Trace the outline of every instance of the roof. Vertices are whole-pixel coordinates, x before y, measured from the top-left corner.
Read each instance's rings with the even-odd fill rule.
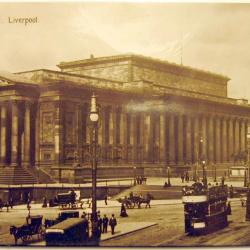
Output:
[[[230,80],[230,78],[221,74],[214,73],[212,72],[199,69],[170,62],[166,60],[162,60],[157,58],[150,57],[136,54],[122,54],[120,55],[113,56],[99,57],[93,57],[86,59],[67,62],[60,62],[57,66],[61,69],[73,67],[90,64],[95,64],[107,61],[114,61],[135,60],[143,60],[141,61],[152,63],[159,66],[160,65],[164,67],[170,67],[174,68],[178,70],[186,71],[195,73],[199,73],[203,75],[209,76],[211,77],[212,76],[221,80],[228,81]]]
[[[16,83],[29,84],[36,85],[36,83],[29,79],[22,76],[17,75],[9,72],[7,71],[0,71],[0,79],[5,81],[7,82]]]
[[[63,230],[68,229],[75,225],[77,225],[83,222],[85,220],[81,218],[69,218],[65,220],[55,225],[54,225],[48,229],[56,229]]]

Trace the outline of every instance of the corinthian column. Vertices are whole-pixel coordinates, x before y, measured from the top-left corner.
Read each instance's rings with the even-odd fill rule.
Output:
[[[110,106],[109,113],[109,144],[112,145],[113,145],[114,141],[114,111],[112,106]]]
[[[169,160],[170,164],[174,165],[176,160],[175,143],[175,128],[174,115],[172,114],[170,114],[169,119]]]
[[[150,131],[151,133],[150,128],[150,114],[145,114],[144,132],[144,159],[148,162],[150,159]]]
[[[137,142],[136,137],[136,116],[133,112],[131,115],[130,122],[130,144],[132,147],[132,161],[136,161],[137,157],[136,156],[136,146]]]
[[[228,121],[228,148],[229,161],[231,162],[233,161],[234,149],[234,136],[233,123],[233,119],[231,116]]]
[[[200,140],[199,135],[199,119],[197,115],[195,118],[194,116],[194,160],[195,164],[199,159],[198,160],[199,156],[199,144]]]
[[[182,114],[178,116],[178,163],[179,165],[183,165],[183,116]]]
[[[164,163],[166,162],[166,118],[165,113],[161,114],[160,115],[160,139],[159,137],[160,143],[159,141],[160,145],[160,161]]]
[[[187,163],[191,163],[192,156],[191,155],[191,147],[192,149],[191,140],[191,118],[192,117],[188,116],[186,118],[186,161]]]
[[[234,144],[234,152],[236,155],[239,154],[239,145],[240,147],[239,142],[239,136],[240,138],[239,129],[239,120],[237,117],[235,120],[235,125],[234,136],[235,134],[234,139],[235,137]]]
[[[1,126],[1,165],[6,165],[6,126],[7,110],[6,105],[3,103],[1,106],[1,124],[0,122]]]
[[[213,115],[211,115],[209,116],[208,127],[208,139],[209,145],[208,150],[209,156],[208,154],[209,162],[212,163],[214,162],[214,124]]]
[[[246,132],[245,128],[246,128],[245,124],[245,120],[243,118],[240,123],[240,150],[241,152],[245,152],[246,150],[246,146],[245,148],[246,142]]]
[[[228,156],[228,152],[227,148],[228,150],[227,131],[227,119],[224,117],[222,120],[222,162],[227,162]]]
[[[31,104],[30,102],[26,102],[25,105],[25,111],[24,128],[24,166],[29,166],[30,164],[30,114]]]
[[[160,150],[160,117],[158,113],[154,116],[154,122],[153,120],[154,126],[154,139],[153,137],[154,143],[154,162],[159,162]]]
[[[216,163],[221,162],[221,139],[220,135],[221,137],[221,132],[220,125],[221,125],[220,121],[220,117],[216,117],[215,120],[215,131],[216,141],[215,145],[216,151],[215,150],[216,154]]]
[[[201,121],[201,135],[202,139],[201,148],[201,156],[206,160],[208,158],[207,155],[207,134],[206,130],[207,132],[206,126],[207,128],[206,116],[202,116]]]
[[[55,102],[55,133],[54,137],[55,147],[55,161],[58,165],[62,163],[63,161],[63,119],[63,105],[62,101],[59,101]]]
[[[19,150],[18,143],[18,128],[19,124],[18,113],[18,105],[17,101],[13,101],[12,104],[12,126],[11,143],[11,165],[13,166],[17,166],[18,164],[18,148]]]

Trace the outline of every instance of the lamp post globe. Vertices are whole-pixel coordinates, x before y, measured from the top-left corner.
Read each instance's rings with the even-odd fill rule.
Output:
[[[90,117],[90,121],[93,122],[93,123],[98,122],[99,118],[99,115],[97,110],[96,97],[94,93],[91,97],[91,102]]]

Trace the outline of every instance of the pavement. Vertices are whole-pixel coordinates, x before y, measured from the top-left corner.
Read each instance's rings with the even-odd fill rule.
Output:
[[[166,181],[167,183],[167,178],[157,177],[149,177],[151,178],[147,178],[147,185],[159,185],[163,186]],[[174,177],[169,179],[172,186],[184,186],[188,185],[189,186],[193,184],[195,182],[191,181],[182,183],[182,182],[181,178],[178,178]],[[236,187],[244,187],[244,181],[234,181],[227,179],[225,179],[225,185]],[[216,183],[212,177],[208,177],[208,183],[210,183],[213,185],[217,184]],[[221,182],[221,178],[218,177],[217,180],[218,183]]]
[[[156,225],[158,223],[150,222],[124,222],[116,226],[116,233],[112,236],[111,232],[102,235],[101,241],[104,241],[140,230]],[[97,203],[98,211],[99,209],[102,214],[105,210],[105,208],[120,208],[121,204],[116,200],[109,199],[107,206],[103,200],[98,200]],[[182,204],[182,199],[166,199],[162,200],[151,200],[151,207],[162,205],[173,205]],[[166,181],[166,178],[147,178],[147,186],[156,185],[163,186]],[[31,206],[31,214],[37,214],[38,210],[40,214],[46,213],[47,208],[42,208],[42,204],[38,204],[32,203]],[[174,186],[179,187],[187,185],[192,185],[193,181],[182,183],[181,178],[171,178],[171,185]],[[239,182],[226,180],[225,184],[229,186],[232,185],[235,187],[243,187],[243,182]],[[22,213],[26,210],[27,212],[27,207],[24,203],[24,205],[19,205],[15,206],[14,210],[18,213]],[[91,210],[86,203],[83,208],[79,210],[81,215],[82,210],[87,213],[91,213]],[[40,246],[45,246],[45,241],[41,242],[32,243],[31,245]],[[239,198],[234,198],[232,199],[228,199],[232,202],[239,202]],[[51,210],[55,210],[55,213],[59,212],[58,206],[53,208],[48,208]],[[208,183],[209,181],[212,185],[215,184],[213,180],[208,178]],[[112,181],[108,181],[108,185],[113,185]],[[118,183],[115,180],[114,183]],[[12,213],[11,209],[9,213]],[[126,182],[126,180],[123,181]]]
[[[123,222],[122,224],[118,224],[115,229],[115,234],[112,235],[109,228],[107,233],[101,235],[101,241],[105,241],[111,239],[121,236],[147,228],[151,227],[152,226],[157,225],[157,223],[151,222]],[[46,242],[45,241],[41,241],[39,242],[32,243],[29,245],[34,246],[46,246]]]
[[[92,183],[90,182],[88,183],[81,184],[65,183],[60,183],[38,184],[16,185],[7,185],[1,184],[0,187],[14,187],[18,186],[25,187],[65,187],[73,188],[82,187],[91,187]],[[134,183],[133,178],[121,178],[117,179],[98,179],[97,182],[97,186],[122,186],[120,185],[129,186],[133,186]],[[163,186],[166,181],[167,183],[167,177],[148,177],[147,180],[147,185],[156,185]],[[190,185],[194,182],[193,181],[187,182],[182,183],[182,182],[181,178],[173,177],[171,177],[170,180],[172,186],[181,186]],[[228,186],[232,185],[235,187],[243,187],[244,185],[244,181],[237,181],[235,180],[233,181],[226,178],[224,183],[228,185]],[[212,177],[208,177],[208,182],[212,184],[216,183]],[[220,182],[222,178],[218,177],[217,182]]]

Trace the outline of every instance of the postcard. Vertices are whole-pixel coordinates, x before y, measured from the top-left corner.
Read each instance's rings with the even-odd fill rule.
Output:
[[[250,49],[250,3],[230,3],[122,2],[107,2],[82,1],[72,2],[0,2],[1,53],[0,62],[0,246],[5,247],[10,246],[125,247],[208,247],[249,246],[250,195],[250,132],[249,79]]]

